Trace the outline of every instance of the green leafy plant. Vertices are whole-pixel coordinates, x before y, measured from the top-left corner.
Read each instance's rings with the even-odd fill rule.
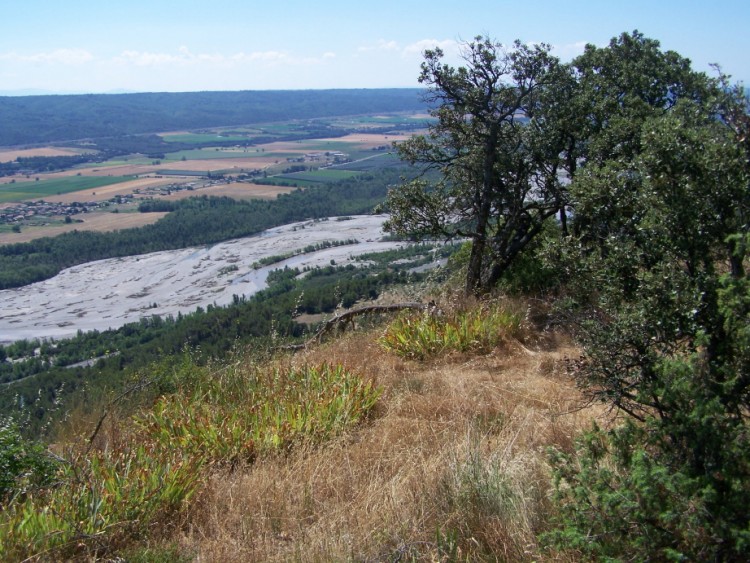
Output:
[[[187,459],[180,451],[157,449],[152,445],[132,439],[108,451],[79,456],[61,470],[55,486],[27,495],[24,499],[9,503],[0,517],[0,557],[4,560],[20,560],[33,557],[56,559],[87,555],[101,555],[146,534],[151,526],[164,521],[185,506],[196,491],[201,479],[201,459]]]
[[[339,365],[323,364],[318,366],[284,369],[230,367],[215,374],[205,374],[180,392],[160,398],[149,413],[139,418],[139,423],[149,436],[164,447],[174,448],[212,463],[230,465],[253,461],[258,454],[285,449],[302,440],[319,441],[330,437],[363,419],[372,408],[380,394],[380,389]]]
[[[56,464],[50,456],[46,454],[44,447],[39,443],[23,438],[17,423],[9,418],[0,418],[0,504],[14,495],[22,494],[33,488],[49,484],[54,476]]]
[[[429,357],[452,351],[464,352],[471,351],[481,352],[488,351],[498,345],[504,338],[520,336],[523,317],[497,304],[493,304],[464,311],[459,311],[441,316],[428,312],[418,315],[403,315],[390,324],[380,339],[381,346],[403,357],[421,360]]]

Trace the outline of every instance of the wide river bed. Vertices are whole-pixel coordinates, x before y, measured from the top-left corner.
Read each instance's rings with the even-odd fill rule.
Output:
[[[384,216],[357,216],[344,220],[307,221],[270,229],[258,235],[208,246],[96,261],[66,269],[54,278],[17,289],[0,291],[0,343],[7,343],[21,339],[44,338],[58,339],[73,336],[79,331],[104,330],[121,326],[148,316],[185,314],[210,304],[221,306],[231,303],[234,295],[249,296],[266,287],[265,280],[270,271],[287,266],[298,268],[347,264],[360,254],[398,248],[405,243],[381,241]],[[252,265],[262,258],[293,253],[312,244],[357,239],[357,244],[333,247],[293,257],[285,261],[256,269]]]

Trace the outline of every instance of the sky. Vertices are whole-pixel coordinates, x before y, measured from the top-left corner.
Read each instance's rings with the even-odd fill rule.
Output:
[[[717,63],[737,81],[750,85],[750,0],[515,0],[398,0],[361,1],[257,0],[0,0],[2,23],[0,35],[0,94],[53,93],[159,92],[237,90],[416,87],[424,49],[440,46],[450,64],[461,64],[460,45],[480,34],[509,45],[516,39],[529,43],[548,42],[557,56],[566,61],[581,53],[586,43],[605,46],[612,37],[635,30],[692,60],[694,69],[711,73],[711,63]]]

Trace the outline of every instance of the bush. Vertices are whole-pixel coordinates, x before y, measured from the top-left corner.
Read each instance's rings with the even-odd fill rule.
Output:
[[[41,444],[25,439],[21,435],[18,425],[11,419],[0,419],[0,502],[4,503],[14,496],[26,494],[30,489],[49,484],[53,478],[57,465],[47,453]]]
[[[174,448],[212,464],[233,465],[252,462],[257,455],[287,449],[300,440],[317,441],[329,438],[363,419],[371,410],[380,394],[379,389],[339,365],[323,364],[318,366],[306,366],[296,369],[278,369],[232,366],[215,375],[207,373],[191,381],[177,393],[160,398],[149,413],[139,419],[139,423],[148,435],[164,448]]]

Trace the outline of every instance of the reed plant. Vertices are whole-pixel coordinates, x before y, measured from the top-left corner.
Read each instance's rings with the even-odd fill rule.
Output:
[[[380,339],[380,343],[385,349],[405,358],[420,360],[451,352],[471,352],[480,353],[487,352],[507,338],[521,336],[523,316],[498,303],[494,303],[437,315],[430,311],[419,314],[406,314],[401,316],[388,326]]]
[[[374,405],[380,393],[377,387],[339,365],[323,363],[315,366],[306,365],[298,368],[260,368],[249,366],[234,366],[219,373],[194,381],[189,389],[160,398],[149,412],[137,420],[139,424],[151,438],[164,447],[177,448],[187,454],[204,459],[209,463],[234,465],[251,462],[260,454],[288,449],[300,440],[318,442],[330,437],[363,419]]]

